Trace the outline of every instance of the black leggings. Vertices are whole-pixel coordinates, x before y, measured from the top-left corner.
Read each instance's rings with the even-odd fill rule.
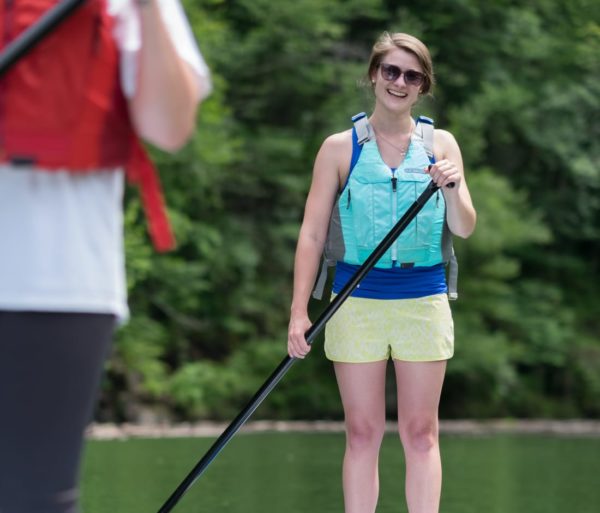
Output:
[[[115,324],[114,316],[106,314],[21,312],[0,311],[0,513],[75,513],[78,509],[78,477],[85,429],[92,416],[104,362],[108,354]]]

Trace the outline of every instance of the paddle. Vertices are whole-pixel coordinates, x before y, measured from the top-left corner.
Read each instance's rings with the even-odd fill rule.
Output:
[[[283,377],[297,359],[288,355],[282,361],[243,409],[224,431],[175,490],[160,509],[158,513],[169,513],[182,497],[202,474],[228,442],[236,433]],[[339,293],[308,330],[305,335],[307,342],[311,344],[327,323],[361,281],[415,217],[429,199],[439,188],[432,180],[427,187],[379,244]],[[454,187],[453,183],[447,187]]]
[[[85,0],[64,0],[41,16],[39,20],[27,29],[16,39],[7,46],[0,55],[0,77],[23,56],[61,23],[69,17]]]

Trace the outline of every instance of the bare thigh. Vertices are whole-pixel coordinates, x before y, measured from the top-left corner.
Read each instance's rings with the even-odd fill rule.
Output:
[[[385,377],[387,361],[380,361],[368,363],[345,363],[335,362],[334,366],[347,423],[357,422],[383,426],[385,422]]]
[[[440,399],[446,368],[446,361],[420,362],[410,362],[394,360],[397,386],[398,418],[401,431],[403,425],[407,426],[414,422],[425,423],[429,420],[437,425],[437,418]]]

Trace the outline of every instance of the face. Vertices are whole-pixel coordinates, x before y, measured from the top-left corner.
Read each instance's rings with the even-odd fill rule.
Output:
[[[417,57],[410,52],[395,48],[384,55],[378,68],[372,73],[371,82],[375,81],[374,90],[377,102],[381,102],[391,110],[404,110],[409,109],[417,102],[423,82],[422,68]]]

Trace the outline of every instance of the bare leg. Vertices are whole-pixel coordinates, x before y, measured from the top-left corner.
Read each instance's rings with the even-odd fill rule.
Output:
[[[371,363],[335,363],[334,365],[345,414],[346,436],[346,448],[343,466],[343,481],[345,513],[373,513],[376,507],[379,489],[378,468],[378,457],[385,427],[385,376],[387,361],[380,361]]]
[[[447,361],[427,362],[406,362],[394,360],[397,384],[399,433],[404,449],[406,464],[406,499],[410,513],[438,513],[440,501],[442,474],[438,435],[438,410],[440,397]]]

